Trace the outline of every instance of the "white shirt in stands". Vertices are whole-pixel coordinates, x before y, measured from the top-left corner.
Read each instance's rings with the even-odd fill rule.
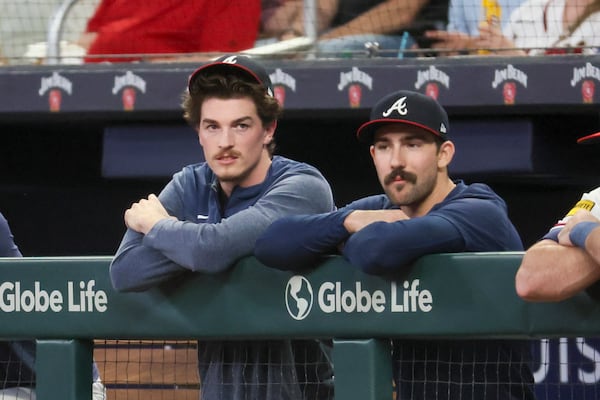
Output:
[[[565,0],[527,0],[512,12],[510,21],[503,29],[504,35],[514,41],[517,48],[530,49],[529,54],[544,54],[546,48],[572,48],[577,49],[586,48],[575,52],[592,53],[597,53],[600,46],[600,12],[593,13],[569,35],[567,30],[563,28],[563,19],[565,4]]]

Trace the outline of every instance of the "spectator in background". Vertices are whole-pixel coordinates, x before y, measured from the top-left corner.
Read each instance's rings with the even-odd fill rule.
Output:
[[[29,341],[0,341],[0,400],[36,400],[35,385],[35,365],[36,345],[35,341],[27,340]],[[16,244],[8,223],[4,216],[0,212],[0,257],[23,257]],[[93,373],[92,400],[105,400],[105,391],[104,386],[101,382],[95,362],[93,368]]]
[[[86,31],[80,42],[88,49],[86,62],[100,62],[105,61],[116,62],[146,60],[161,61],[168,59],[175,60],[186,60],[185,54],[194,53],[236,52],[252,48],[256,40],[259,28],[261,8],[260,0],[236,0],[226,1],[204,0],[165,0],[157,1],[135,0],[102,0],[94,14],[88,22]]]
[[[367,1],[343,0],[317,0],[317,20],[316,29],[317,35],[316,52],[323,57],[341,57],[369,54],[373,56],[388,56],[395,57],[404,55],[404,50],[418,46],[424,48],[429,47],[430,41],[424,37],[425,30],[443,27],[447,22],[448,0],[371,0]],[[264,25],[265,33],[273,37],[283,40],[305,35],[304,28],[304,19],[303,0],[286,0]]]
[[[397,57],[404,55],[404,50],[416,47],[425,49],[430,47],[431,43],[424,35],[425,30],[440,29],[447,25],[448,0],[373,0],[367,1],[339,0],[336,12],[331,23],[331,28],[319,36],[317,51],[324,56],[333,55],[338,56],[355,52],[365,52],[365,44],[369,43],[376,44],[373,55]]]
[[[263,0],[263,13],[261,29],[262,34],[266,37],[281,40],[291,39],[306,35],[304,21],[304,0]],[[316,14],[317,21],[313,21],[315,24],[315,29],[318,34],[322,33],[330,26],[332,18],[337,10],[337,4],[338,0],[318,0],[315,2],[317,7]]]
[[[508,26],[503,30],[496,26],[486,24],[481,27],[479,38],[476,43],[479,48],[496,49],[496,53],[502,55],[533,55],[563,53],[596,53],[600,43],[600,1],[596,0],[527,0],[513,12]]]
[[[441,51],[437,54],[442,56],[466,50],[469,51],[473,49],[472,38],[478,36],[481,24],[486,21],[491,24],[497,24],[503,28],[508,24],[512,11],[520,5],[523,0],[450,0],[448,16],[448,25],[446,30],[440,30],[428,31],[424,34],[433,41],[432,47]]]
[[[114,287],[121,291],[140,291],[192,272],[215,274],[227,271],[242,257],[252,255],[256,239],[272,221],[285,215],[331,211],[334,207],[332,192],[326,180],[314,167],[278,156],[273,156],[275,130],[281,109],[275,97],[269,75],[261,65],[245,56],[226,55],[211,63],[201,66],[190,76],[183,103],[184,117],[197,131],[206,162],[188,166],[176,174],[158,196],[152,195],[135,203],[125,212],[124,219],[128,228],[109,269]],[[207,341],[198,343],[202,397],[209,400],[254,399],[296,400],[302,398],[302,392],[326,390],[312,375],[319,372],[322,365],[329,367],[317,341]],[[306,370],[295,371],[294,352],[298,347],[307,359]],[[312,382],[304,387],[299,386],[298,377]]]
[[[445,46],[452,49],[461,47],[471,52],[480,49],[490,49],[485,54],[497,54],[505,56],[533,55],[573,53],[582,53],[595,54],[600,46],[600,0],[527,0],[511,13],[509,22],[504,27],[490,21],[485,21],[480,24],[478,35],[472,36],[459,45],[442,40],[446,35],[442,32],[429,32],[427,36],[439,41],[438,46]]]
[[[583,195],[581,199],[566,216],[562,219],[538,242],[529,248],[525,253],[516,275],[516,289],[519,296],[526,300],[533,301],[560,301],[570,297],[592,286],[600,280],[600,186],[590,192]],[[600,133],[578,139],[580,143],[600,143]]]
[[[283,33],[291,28],[292,23],[297,17],[297,10],[296,3],[301,3],[303,0],[261,0],[261,13],[259,35],[257,45],[272,43],[280,40],[284,40]],[[299,36],[303,34],[299,31]]]
[[[382,98],[372,109],[370,119],[357,130],[359,141],[370,145],[370,153],[385,194],[360,199],[334,212],[312,215],[286,216],[273,223],[257,241],[254,255],[266,265],[281,269],[300,270],[317,264],[325,255],[336,253],[341,247],[343,256],[352,264],[366,273],[387,276],[404,273],[420,256],[437,253],[522,250],[522,243],[516,230],[508,217],[505,202],[485,184],[465,184],[462,180],[450,180],[448,169],[455,152],[454,144],[448,138],[449,125],[446,111],[433,99],[417,92],[397,91]],[[394,340],[393,351],[396,399],[533,399],[533,379],[529,366],[529,350],[526,342],[505,340],[440,340]]]

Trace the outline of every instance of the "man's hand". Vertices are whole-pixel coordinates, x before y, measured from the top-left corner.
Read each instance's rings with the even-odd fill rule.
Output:
[[[574,246],[570,239],[570,234],[573,227],[580,222],[588,221],[600,223],[600,220],[594,216],[591,212],[584,210],[579,210],[571,217],[568,220],[558,235],[559,244],[570,246]]]
[[[456,55],[462,52],[470,52],[474,50],[475,46],[475,39],[464,33],[439,30],[425,31],[425,37],[433,40],[432,48],[442,51],[441,55],[444,56]]]
[[[489,49],[492,53],[509,56],[514,55],[516,56],[521,55],[527,55],[526,51],[519,49],[517,49],[515,43],[510,39],[504,36],[500,27],[496,24],[491,24],[487,22],[481,22],[479,25],[479,36],[474,44],[476,48],[483,49]]]
[[[174,218],[169,215],[155,194],[150,194],[147,199],[141,199],[138,203],[133,203],[131,207],[125,211],[124,218],[126,226],[131,229],[140,233],[147,234],[158,221],[167,218]]]
[[[387,210],[358,210],[354,211],[347,216],[344,221],[344,226],[348,231],[350,233],[356,233],[368,225],[375,222],[385,222],[389,223],[409,219],[407,215],[402,210],[396,209],[389,209]]]

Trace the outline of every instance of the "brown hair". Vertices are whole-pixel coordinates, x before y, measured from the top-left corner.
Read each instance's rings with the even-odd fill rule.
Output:
[[[282,112],[282,110],[277,100],[273,97],[267,94],[265,87],[258,83],[250,82],[245,75],[230,72],[225,74],[214,73],[209,75],[200,75],[193,82],[189,90],[184,92],[182,104],[184,119],[193,127],[197,129],[200,123],[201,107],[205,100],[209,98],[230,99],[248,98],[252,100],[256,107],[257,113],[264,127],[276,122]],[[273,139],[266,148],[271,156],[276,146]]]

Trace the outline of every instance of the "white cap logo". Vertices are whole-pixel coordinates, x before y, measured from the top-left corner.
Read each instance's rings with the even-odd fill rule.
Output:
[[[440,126],[439,132],[440,130],[440,132],[445,134],[447,131],[445,124],[442,122]]]
[[[312,287],[308,280],[304,277],[299,275],[295,275],[289,279],[286,288],[285,295],[285,299],[287,310],[290,316],[296,320],[302,320],[306,318],[310,312],[313,304],[313,292]]]
[[[231,64],[236,64],[237,62],[237,56],[233,55],[235,56],[230,56],[226,58],[221,62]]]
[[[399,98],[390,108],[383,112],[383,117],[387,117],[395,110],[401,115],[405,116],[408,112],[406,102],[406,96]]]

